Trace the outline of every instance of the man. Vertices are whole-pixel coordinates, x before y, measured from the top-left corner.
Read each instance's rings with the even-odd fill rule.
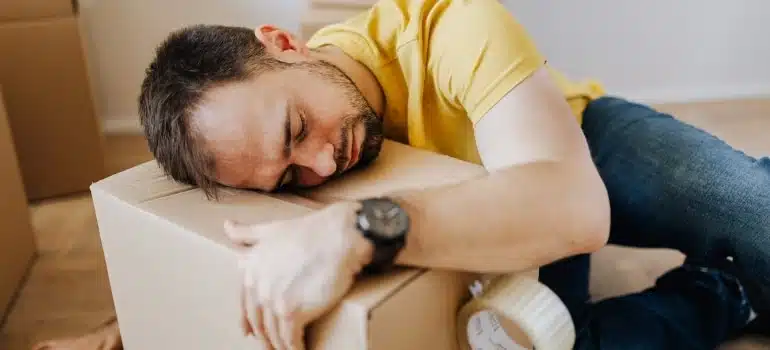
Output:
[[[328,310],[348,291],[356,275],[393,264],[484,272],[515,272],[542,266],[540,278],[566,302],[578,328],[578,349],[711,349],[763,319],[770,276],[770,160],[750,158],[712,136],[643,105],[606,95],[598,83],[573,83],[551,68],[520,24],[497,0],[381,0],[371,9],[343,23],[323,28],[307,43],[272,25],[251,29],[220,26],[195,26],[174,33],[161,45],[143,83],[139,101],[141,118],[152,153],[172,179],[196,185],[215,199],[219,185],[274,192],[315,186],[375,161],[384,137],[486,166],[489,175],[455,185],[396,193],[383,198],[335,204],[302,218],[255,226],[228,222],[224,229],[234,240],[253,247],[243,258],[243,329],[276,349],[302,349],[303,328]],[[686,263],[664,274],[649,290],[592,304],[588,298],[589,254],[609,242],[629,246],[674,248],[687,255]]]

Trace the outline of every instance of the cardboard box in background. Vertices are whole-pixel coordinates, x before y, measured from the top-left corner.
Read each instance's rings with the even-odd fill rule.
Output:
[[[77,6],[76,0],[2,0],[0,3],[0,22],[4,22],[20,20],[38,19],[52,17],[70,16],[76,12]]]
[[[0,323],[1,325],[32,261],[36,251],[36,245],[31,224],[27,201],[10,131],[3,104],[2,87],[0,87],[0,170],[0,223]]]
[[[336,200],[360,198],[413,188],[421,188],[457,182],[485,174],[483,167],[386,140],[379,159],[367,169],[353,173],[302,195],[270,195],[224,188],[220,201],[208,201],[199,189],[168,180],[153,160],[95,183],[91,188],[117,314],[126,348],[149,350],[181,349],[196,350],[212,349],[249,350],[256,349],[253,338],[243,336],[240,326],[240,290],[242,279],[237,263],[236,247],[229,242],[222,229],[223,220],[230,219],[253,223],[300,216]],[[406,268],[388,274],[358,281],[340,304],[308,329],[309,349],[365,349],[386,350],[433,349],[450,350],[459,348],[456,334],[458,309],[471,297],[467,287],[476,276],[466,273]]]
[[[28,199],[34,200],[88,190],[89,185],[105,176],[101,129],[96,114],[78,21],[71,0],[5,0],[0,8],[0,84],[4,87],[6,107]],[[20,17],[23,12],[24,18],[5,22],[1,18],[12,16]]]

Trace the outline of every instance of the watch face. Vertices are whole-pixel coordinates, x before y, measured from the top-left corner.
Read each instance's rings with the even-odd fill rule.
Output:
[[[409,225],[409,220],[407,214],[395,203],[386,199],[371,199],[365,201],[359,217],[359,226],[364,230],[385,238],[394,238],[404,234],[407,230]]]

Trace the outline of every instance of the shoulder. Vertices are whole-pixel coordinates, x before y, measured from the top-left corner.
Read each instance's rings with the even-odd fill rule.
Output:
[[[373,70],[377,70],[397,60],[401,66],[409,66],[404,72],[426,71],[438,91],[446,101],[456,101],[457,107],[466,110],[474,123],[509,90],[513,88],[545,63],[545,59],[536,48],[533,41],[523,26],[499,0],[379,0],[370,8],[339,23],[329,25],[317,31],[308,42],[310,47],[329,45],[337,46],[350,56]]]
[[[428,67],[434,77],[436,85],[449,100],[456,101],[468,114],[471,120],[475,123],[508,92],[545,65],[546,60],[525,28],[511,12],[497,0],[457,0],[451,2],[431,24],[430,42],[428,44]]]
[[[350,56],[366,64],[371,68],[383,65],[395,59],[399,47],[404,44],[413,40],[413,33],[408,29],[414,19],[410,14],[417,0],[379,0],[366,9],[356,13],[352,13],[343,20],[326,25],[314,33],[308,40],[308,46],[312,48],[330,45],[340,48]]]
[[[519,35],[518,26],[508,10],[497,0],[380,0],[363,10],[344,15],[344,20],[327,24],[312,34],[308,41],[309,47],[318,47],[326,45],[333,45],[341,48],[352,56],[363,56],[371,60],[389,61],[397,59],[398,49],[415,42],[429,43],[438,37],[454,36],[454,42],[475,41],[479,39],[475,34],[483,33],[493,39],[501,34],[500,30],[514,31],[513,35]]]

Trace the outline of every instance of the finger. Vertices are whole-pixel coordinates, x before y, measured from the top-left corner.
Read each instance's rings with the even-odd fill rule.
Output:
[[[304,332],[304,328],[300,322],[291,313],[281,319],[280,326],[281,335],[286,349],[297,350],[304,350],[304,343],[303,338]]]
[[[250,265],[242,265],[245,272],[244,275],[244,280],[243,284],[246,292],[246,317],[250,326],[253,335],[259,340],[268,345],[265,341],[267,339],[262,321],[262,306],[257,302],[256,285],[256,281],[254,280]],[[269,345],[267,349],[272,349]]]
[[[245,245],[253,245],[257,243],[260,237],[259,225],[251,225],[239,223],[231,220],[226,220],[224,223],[224,230],[227,236],[235,243]]]
[[[252,320],[251,323],[254,330],[253,334],[257,340],[258,340],[262,343],[266,350],[272,350],[276,348],[272,345],[265,330],[263,319],[263,309],[261,305],[256,305],[250,308],[250,314],[249,318]]]
[[[239,257],[239,261],[238,266],[240,271],[243,275],[243,280],[241,284],[241,326],[245,336],[252,334],[256,331],[252,326],[249,316],[250,305],[248,300],[249,298],[249,288],[252,286],[247,284],[247,280],[251,278],[247,275],[250,271],[247,268],[248,261],[246,260],[247,256],[244,255]]]
[[[276,350],[281,350],[285,349],[283,340],[282,340],[279,328],[279,320],[274,310],[268,306],[263,309],[263,322],[266,333],[271,343]]]
[[[248,336],[254,333],[248,314],[249,307],[248,306],[247,296],[248,292],[246,288],[245,284],[243,284],[241,292],[241,326],[245,336]]]

